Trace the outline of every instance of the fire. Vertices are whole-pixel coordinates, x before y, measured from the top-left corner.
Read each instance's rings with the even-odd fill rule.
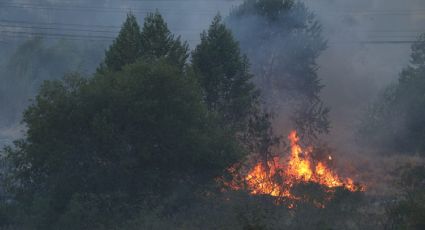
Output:
[[[299,138],[296,131],[292,131],[288,137],[290,144],[290,155],[286,158],[277,156],[267,162],[257,162],[242,178],[244,186],[235,181],[225,184],[235,190],[247,189],[252,195],[269,195],[280,199],[299,200],[302,198],[293,195],[291,189],[296,185],[302,183],[313,183],[321,185],[328,189],[329,192],[338,187],[343,187],[348,190],[353,192],[358,191],[364,191],[364,186],[357,185],[351,178],[342,178],[330,169],[328,165],[333,159],[330,155],[322,161],[313,159],[312,155],[314,150],[310,147],[303,149],[299,143]],[[317,207],[324,207],[324,204],[318,204]],[[293,202],[287,207],[294,207]],[[233,168],[233,173],[236,173]]]

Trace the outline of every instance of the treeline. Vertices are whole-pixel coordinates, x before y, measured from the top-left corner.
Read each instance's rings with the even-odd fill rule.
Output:
[[[191,64],[186,64],[189,56],[187,44],[171,34],[160,13],[149,14],[140,29],[135,16],[129,14],[117,38],[105,54],[105,59],[92,78],[83,78],[76,74],[70,75],[59,81],[49,81],[43,84],[33,104],[25,111],[23,121],[28,127],[24,138],[15,142],[14,146],[4,150],[10,175],[5,176],[7,189],[12,198],[6,205],[11,209],[6,212],[6,223],[33,227],[37,229],[62,229],[67,225],[73,229],[95,229],[99,225],[118,226],[138,212],[143,204],[152,207],[165,203],[169,212],[177,211],[191,204],[196,195],[215,188],[215,179],[223,175],[227,167],[240,160],[254,149],[265,148],[263,139],[267,139],[256,126],[266,130],[270,129],[267,114],[262,113],[258,98],[258,92],[250,81],[247,58],[243,56],[229,29],[221,21],[220,15],[215,18],[208,31],[202,34],[200,43],[193,52]],[[167,198],[174,201],[162,203]]]

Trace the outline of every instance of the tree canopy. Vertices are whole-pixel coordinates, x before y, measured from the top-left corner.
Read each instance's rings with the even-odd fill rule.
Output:
[[[258,94],[251,80],[252,76],[249,72],[249,66],[248,59],[242,55],[239,48],[239,44],[235,41],[231,32],[221,21],[221,16],[216,16],[207,32],[201,33],[201,42],[196,48],[192,55],[193,59],[192,61],[201,86],[203,88],[205,101],[209,109],[223,115],[223,119],[226,123],[235,125],[238,123],[246,124],[250,116],[258,105]]]
[[[131,12],[127,16],[126,20],[123,24],[117,38],[113,42],[112,44],[106,52],[104,62],[99,69],[105,68],[109,70],[116,71],[121,70],[123,66],[133,63],[142,56],[142,44],[140,28],[138,24],[135,16]]]
[[[203,89],[193,71],[182,71],[187,57],[185,45],[171,35],[160,15],[156,13],[147,16],[140,38],[140,52],[124,53],[138,43],[138,27],[135,17],[129,14],[117,39],[106,54],[105,63],[93,77],[85,78],[77,74],[68,75],[62,80],[48,81],[43,84],[34,101],[25,111],[23,121],[27,128],[25,136],[3,151],[11,172],[6,176],[7,191],[20,206],[23,213],[37,229],[54,229],[66,222],[84,216],[97,209],[96,218],[103,216],[99,221],[103,223],[110,222],[118,215],[128,216],[119,220],[125,221],[140,205],[175,196],[181,190],[186,192],[177,196],[187,198],[197,192],[202,193],[206,187],[214,183],[216,178],[223,175],[228,167],[243,158],[247,153],[232,129],[223,128],[221,114],[210,111],[202,95]],[[243,74],[245,62],[237,62]],[[78,215],[79,210],[87,205],[89,209]],[[220,66],[219,58],[211,59]],[[89,219],[86,223],[93,227]]]
[[[123,24],[118,36],[106,52],[104,61],[99,68],[100,72],[105,70],[116,71],[121,70],[124,66],[135,62],[140,58],[153,59],[165,58],[182,69],[186,63],[188,56],[188,46],[186,42],[181,42],[179,37],[175,38],[173,34],[169,30],[165,22],[160,14],[157,12],[155,13],[149,13],[145,19],[142,31],[140,28],[135,17],[132,13],[128,13],[126,20]]]
[[[27,109],[23,119],[28,128],[26,138],[16,142],[15,148],[6,149],[14,169],[13,180],[17,182],[16,190],[17,198],[29,202],[38,197],[49,197],[51,205],[48,217],[60,215],[75,195],[94,194],[109,194],[122,193],[130,200],[139,199],[141,195],[152,193],[166,196],[173,188],[184,185],[209,183],[216,177],[221,175],[224,169],[243,155],[233,137],[215,126],[215,118],[209,116],[201,100],[199,90],[194,82],[188,78],[183,77],[178,68],[163,61],[159,61],[152,65],[141,62],[125,67],[123,71],[99,75],[88,81],[74,76],[62,81],[47,82],[40,91],[34,104]]]
[[[186,63],[188,56],[188,43],[180,41],[180,36],[176,37],[172,34],[168,28],[166,23],[161,15],[157,12],[155,13],[150,13],[145,19],[143,29],[141,35],[142,43],[142,47],[141,49],[144,56],[151,58],[159,58],[164,57],[174,64],[182,68],[183,68]]]

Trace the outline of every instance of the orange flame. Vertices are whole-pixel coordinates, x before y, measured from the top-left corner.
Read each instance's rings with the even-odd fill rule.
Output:
[[[296,131],[292,131],[288,137],[290,141],[290,154],[289,159],[279,157],[275,157],[267,162],[259,162],[254,165],[243,178],[245,184],[245,188],[253,195],[268,195],[280,198],[286,198],[292,200],[300,200],[301,198],[295,196],[291,193],[291,189],[295,184],[305,182],[319,184],[330,189],[338,187],[343,187],[348,190],[353,192],[358,191],[364,191],[364,187],[355,184],[351,178],[341,178],[328,167],[326,162],[319,161],[315,162],[312,157],[313,148],[309,147],[304,150],[299,143],[299,138]],[[235,190],[239,190],[243,188],[235,182],[225,184]],[[327,160],[332,161],[332,156],[328,156]],[[287,206],[290,208],[294,207],[294,203]],[[317,207],[324,207],[324,204],[318,204]]]

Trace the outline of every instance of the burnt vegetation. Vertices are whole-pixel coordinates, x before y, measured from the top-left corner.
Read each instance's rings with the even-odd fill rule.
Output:
[[[302,3],[290,0],[246,0],[226,17],[216,16],[209,27],[200,36],[200,43],[191,51],[187,42],[172,33],[159,12],[149,13],[140,25],[134,14],[129,13],[118,35],[106,51],[100,64],[83,61],[97,55],[90,47],[77,49],[64,41],[47,46],[41,38],[30,39],[18,48],[2,73],[9,87],[2,85],[2,103],[6,104],[13,90],[25,94],[19,101],[36,94],[23,113],[24,135],[1,151],[0,192],[0,230],[38,230],[73,229],[90,230],[113,229],[230,229],[253,230],[286,229],[425,229],[425,168],[420,162],[404,165],[394,172],[394,185],[399,193],[385,196],[369,195],[357,183],[352,190],[344,180],[320,182],[323,178],[320,168],[309,168],[318,179],[295,178],[299,182],[290,185],[291,195],[275,197],[271,192],[254,192],[245,176],[257,162],[268,176],[282,174],[270,170],[283,169],[271,164],[280,151],[297,151],[272,127],[283,118],[297,131],[302,145],[316,147],[294,155],[302,163],[307,159],[315,164],[326,162],[326,167],[333,168],[330,150],[319,138],[330,130],[329,109],[319,96],[323,85],[318,75],[317,59],[327,46],[320,24],[313,13]],[[365,114],[358,128],[358,142],[378,151],[424,156],[425,150],[425,34],[413,44],[411,63],[401,73],[398,81],[386,89]],[[237,176],[244,189],[235,189],[227,183]],[[47,64],[46,71],[32,72],[30,66]],[[283,184],[281,176],[267,178],[271,184]],[[15,115],[23,109],[13,105],[8,105]],[[236,175],[244,167],[249,167],[248,172]],[[20,116],[12,115],[7,121],[15,121]],[[24,79],[14,79],[15,75],[24,76]],[[85,75],[88,69],[95,73]]]

